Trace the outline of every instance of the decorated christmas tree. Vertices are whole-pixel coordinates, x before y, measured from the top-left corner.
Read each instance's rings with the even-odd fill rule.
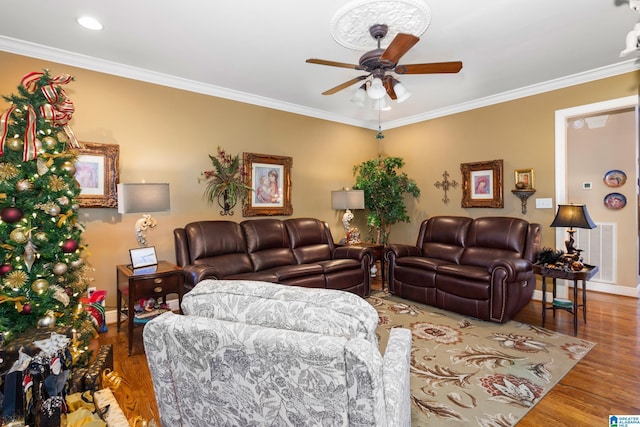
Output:
[[[62,87],[74,79],[67,75],[52,77],[46,71],[27,74],[20,83],[17,95],[3,96],[10,106],[0,117],[0,344],[9,342],[36,329],[45,330],[61,328],[73,331],[74,339],[70,350],[75,362],[86,362],[88,344],[95,331],[81,302],[90,281],[83,256],[84,250],[81,237],[84,228],[77,222],[79,185],[74,177],[78,143],[68,123],[75,108]]]

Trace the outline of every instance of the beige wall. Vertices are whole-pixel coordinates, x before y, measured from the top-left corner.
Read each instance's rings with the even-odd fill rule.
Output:
[[[120,145],[120,182],[170,182],[172,211],[153,215],[160,224],[148,233],[148,241],[157,248],[159,259],[174,260],[172,229],[194,220],[221,219],[217,210],[202,200],[204,185],[197,181],[200,172],[211,167],[207,154],[214,153],[218,145],[232,153],[252,152],[293,157],[292,194],[294,216],[312,216],[328,221],[337,240],[341,233],[340,213],[330,209],[330,191],[353,184],[352,166],[377,155],[378,147],[373,131],[197,94],[1,52],[0,95],[14,93],[23,74],[47,68],[52,74],[69,73],[77,79],[65,89],[77,107],[71,124],[80,141]],[[537,197],[554,197],[554,110],[635,94],[639,76],[634,73],[386,131],[382,150],[390,155],[401,156],[407,161],[406,172],[419,183],[423,193],[419,201],[409,205],[412,224],[395,226],[390,237],[392,241],[413,242],[421,218],[437,214],[521,216],[519,200],[511,194],[513,169],[533,167],[536,172]],[[95,286],[108,291],[108,305],[115,306],[115,264],[128,263],[128,249],[137,246],[133,229],[138,214],[118,215],[115,209],[80,209],[80,220],[86,227],[84,238],[91,254],[89,261],[94,269]],[[451,202],[446,206],[440,201],[444,194],[433,185],[447,169],[452,180],[461,181],[459,163],[498,159],[505,161],[505,209],[460,209],[460,188],[450,191]],[[530,212],[525,218],[544,224],[544,245],[555,245],[547,225],[552,219],[554,211],[533,209],[530,202]],[[240,222],[244,218],[237,212],[232,219]],[[361,229],[363,215],[356,212]],[[0,110],[4,110],[7,104],[0,102]]]

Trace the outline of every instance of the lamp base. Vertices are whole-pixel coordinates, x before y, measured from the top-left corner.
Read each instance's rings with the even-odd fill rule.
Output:
[[[145,247],[149,244],[146,239],[146,230],[149,228],[155,228],[157,225],[157,221],[154,217],[153,219],[150,214],[144,214],[141,218],[137,220],[135,224],[136,238],[138,242],[141,247]]]

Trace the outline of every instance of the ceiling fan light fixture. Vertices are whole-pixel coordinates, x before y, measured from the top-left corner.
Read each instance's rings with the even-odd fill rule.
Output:
[[[391,107],[387,105],[385,100],[384,97],[383,98],[377,99],[375,100],[374,109],[378,111],[387,111],[391,109]]]
[[[350,101],[360,107],[364,106],[366,99],[366,86],[363,84],[355,91],[350,99]]]
[[[386,94],[386,91],[383,84],[381,78],[376,77],[371,80],[370,87],[366,90],[369,97],[375,100],[383,99]]]
[[[394,91],[397,97],[396,101],[399,103],[403,102],[409,98],[412,94],[412,93],[407,90],[400,82],[396,80],[394,86],[393,85]]]

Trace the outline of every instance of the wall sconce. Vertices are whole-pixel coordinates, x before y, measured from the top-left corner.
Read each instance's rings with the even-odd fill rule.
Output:
[[[364,190],[346,190],[332,191],[331,194],[332,208],[336,210],[345,210],[342,220],[346,235],[344,239],[343,238],[345,244],[361,243],[359,233],[353,233],[358,229],[355,229],[350,226],[350,222],[353,218],[353,214],[350,209],[364,209],[365,205],[364,198]]]
[[[586,205],[575,205],[558,205],[558,210],[554,219],[550,226],[553,227],[568,227],[569,240],[565,241],[565,245],[567,250],[567,254],[572,255],[579,260],[581,249],[576,249],[574,245],[574,235],[575,231],[574,227],[588,229],[595,229],[597,226],[590,217],[586,207]]]
[[[117,185],[118,205],[118,213],[144,213],[142,217],[135,222],[136,239],[141,247],[147,247],[146,233],[147,229],[157,227],[157,221],[147,212],[153,212],[168,211],[170,207],[169,183],[121,183]]]

